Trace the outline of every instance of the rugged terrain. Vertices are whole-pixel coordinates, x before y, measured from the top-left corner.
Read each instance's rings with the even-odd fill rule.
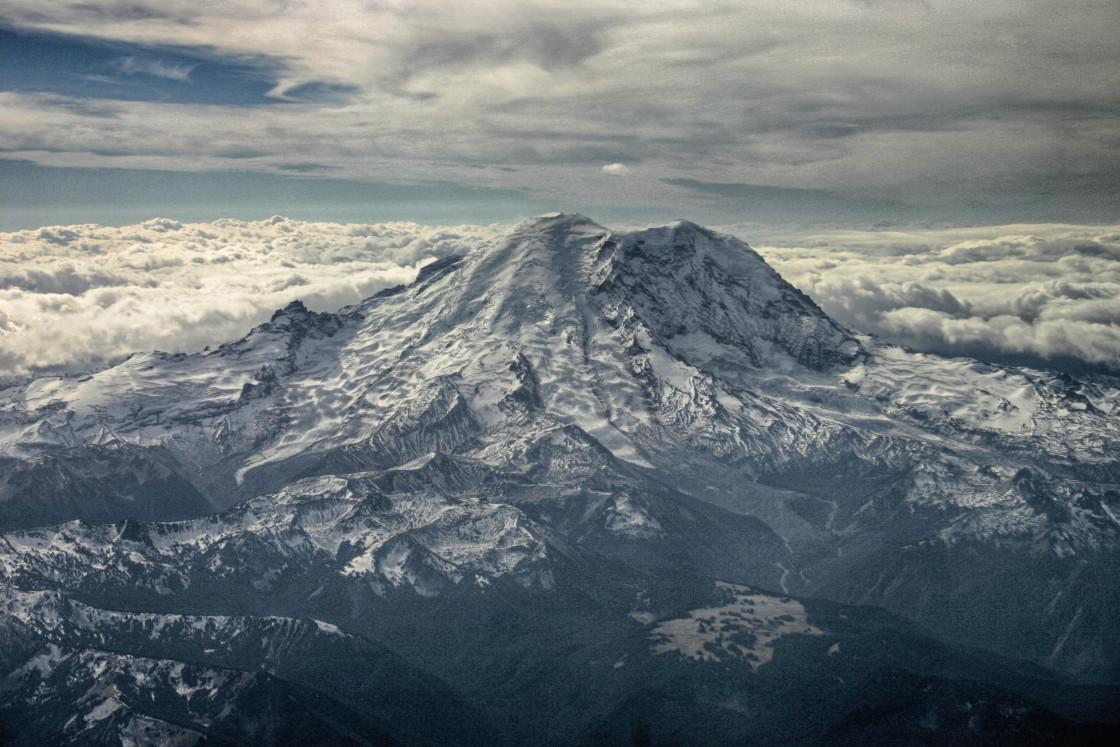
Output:
[[[28,742],[49,722],[56,741],[161,738],[262,742],[285,733],[344,742],[563,741],[945,742],[1019,744],[1087,741],[1106,733],[1120,683],[1120,390],[1108,382],[915,354],[843,327],[782,279],[743,242],[684,222],[642,231],[612,232],[578,215],[530,220],[480,251],[430,264],[414,281],[331,315],[293,303],[243,339],[197,355],[143,354],[92,376],[40,380],[0,392],[0,560],[7,589],[0,620],[1,710],[9,739]]]

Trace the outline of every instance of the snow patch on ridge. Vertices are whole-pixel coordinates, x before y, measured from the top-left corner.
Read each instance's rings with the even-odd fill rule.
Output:
[[[720,606],[691,610],[687,617],[662,621],[653,628],[649,636],[655,641],[654,652],[660,654],[672,652],[696,661],[718,662],[737,659],[747,661],[755,671],[772,659],[774,641],[789,635],[826,635],[824,631],[808,623],[804,605],[790,598],[770,596],[747,587],[718,581],[716,585],[728,600]]]

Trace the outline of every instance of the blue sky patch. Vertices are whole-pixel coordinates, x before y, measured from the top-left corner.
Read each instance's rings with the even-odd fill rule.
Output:
[[[256,106],[298,101],[320,102],[326,99],[337,100],[355,93],[356,88],[320,82],[304,83],[286,92],[283,98],[269,96],[284,70],[283,63],[266,56],[224,56],[204,48],[178,47],[156,47],[58,34],[0,28],[0,90],[20,92],[43,92],[77,97],[166,103],[235,106]]]

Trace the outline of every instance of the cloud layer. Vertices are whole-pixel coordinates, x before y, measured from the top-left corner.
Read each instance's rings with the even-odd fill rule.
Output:
[[[432,228],[409,223],[361,225],[308,223],[278,218],[252,223],[228,220],[205,224],[187,224],[161,219],[122,228],[82,225],[0,234],[0,384],[38,373],[87,371],[139,351],[192,352],[239,337],[297,297],[316,310],[332,311],[361,300],[383,288],[411,281],[422,263],[450,254],[466,252],[496,231],[485,227]]]
[[[0,383],[43,372],[75,372],[97,367],[131,353],[157,349],[187,353],[237,338],[297,297],[316,310],[334,311],[392,285],[410,281],[423,263],[452,253],[465,253],[506,230],[502,225],[437,228],[409,223],[355,224],[311,223],[275,218],[267,221],[185,224],[161,219],[119,229],[79,224],[0,235]],[[807,292],[830,314],[858,329],[924,351],[991,359],[1009,356],[1036,365],[1120,371],[1120,226],[1020,225],[982,228],[893,231],[780,232],[752,224],[719,227],[749,241],[788,280]]]
[[[770,234],[755,246],[786,278],[812,296],[827,312],[858,329],[924,351],[992,359],[1004,358],[1071,369],[1100,367],[1120,373],[1120,226],[1019,225],[969,229]]]
[[[1120,47],[1114,43],[1120,8],[1114,0],[1069,0],[1058,14],[1043,0],[813,1],[760,0],[756,2],[531,0],[275,3],[267,0],[45,3],[40,0],[1,0],[0,25],[35,34],[48,51],[71,50],[74,71],[48,53],[49,81],[24,70],[0,87],[2,155],[51,166],[180,170],[237,169],[399,183],[437,181],[511,191],[565,210],[576,204],[673,209],[699,219],[718,211],[725,220],[754,220],[743,187],[825,190],[846,199],[893,199],[984,222],[1015,213],[1031,219],[1115,220],[1120,204]],[[102,61],[108,80],[81,82],[96,98],[76,91],[79,53]],[[643,179],[601,180],[602,164],[626,163]]]

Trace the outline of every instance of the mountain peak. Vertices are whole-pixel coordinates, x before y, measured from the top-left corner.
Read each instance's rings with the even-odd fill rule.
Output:
[[[527,230],[570,230],[582,228],[590,228],[601,231],[607,230],[588,217],[578,213],[553,212],[536,216],[520,223],[513,231],[517,233]]]
[[[549,338],[562,333],[588,344],[608,344],[596,327],[616,330],[627,339],[611,340],[609,346],[630,347],[638,336],[674,350],[673,354],[707,370],[707,356],[674,349],[673,338],[690,336],[710,340],[704,350],[722,349],[742,366],[756,369],[791,357],[799,365],[822,370],[851,360],[857,346],[850,331],[836,322],[778,275],[759,255],[738,239],[683,220],[664,226],[631,231],[611,231],[580,214],[551,213],[525,221],[488,246],[462,259],[449,261],[446,272],[423,274],[422,289],[439,282],[444,291],[430,301],[439,328],[452,323],[464,335],[485,319],[486,345],[526,344],[564,357]],[[438,262],[430,267],[435,271],[445,269]]]
[[[270,322],[275,323],[285,318],[291,318],[306,317],[309,312],[304,303],[299,299],[295,299],[282,309],[278,309],[271,317]]]
[[[682,231],[694,231],[710,235],[712,232],[707,228],[686,219],[677,219],[669,224],[668,227],[673,230]]]

